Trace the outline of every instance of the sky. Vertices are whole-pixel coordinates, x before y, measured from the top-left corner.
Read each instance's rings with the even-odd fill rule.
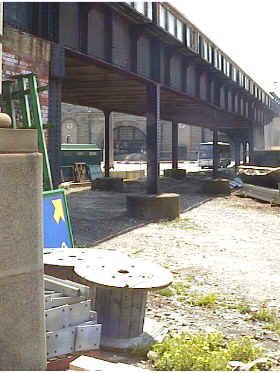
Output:
[[[224,52],[267,92],[275,91],[280,95],[280,0],[180,0],[172,0],[168,2],[174,6]]]

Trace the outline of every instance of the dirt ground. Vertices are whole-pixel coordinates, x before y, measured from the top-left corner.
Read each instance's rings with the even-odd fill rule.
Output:
[[[151,222],[129,217],[126,213],[126,194],[132,192],[145,193],[144,184],[140,183],[127,185],[124,193],[89,191],[68,194],[68,198],[76,247],[90,247],[120,251],[136,258],[146,259],[169,269],[173,274],[175,284],[184,283],[184,296],[174,288],[172,296],[164,296],[157,292],[149,294],[146,315],[160,321],[170,329],[170,335],[183,332],[195,333],[220,331],[228,337],[249,335],[255,338],[266,350],[266,355],[271,357],[276,368],[280,369],[280,337],[277,333],[266,328],[268,324],[264,321],[254,321],[249,318],[264,304],[277,313],[280,308],[280,296],[279,277],[280,255],[279,248],[280,240],[279,219],[280,207],[247,198],[242,198],[235,195],[215,197],[201,193],[202,178],[193,176],[181,181],[166,178],[161,180],[161,191],[180,193],[181,219],[173,222]],[[203,295],[215,294],[216,299],[213,307],[195,304],[194,300],[198,300]],[[249,311],[244,313],[242,308],[245,303],[249,307]]]

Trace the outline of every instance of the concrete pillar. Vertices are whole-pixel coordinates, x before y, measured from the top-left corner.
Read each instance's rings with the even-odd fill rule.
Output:
[[[109,177],[110,175],[110,168],[113,167],[114,163],[113,156],[114,147],[113,140],[113,132],[112,117],[112,113],[110,112],[104,112],[105,123],[104,132],[104,163],[105,177]]]
[[[213,179],[217,178],[217,174],[219,161],[218,146],[218,131],[219,130],[215,129],[213,131],[213,170],[212,177]]]
[[[147,194],[159,194],[159,181],[160,159],[160,85],[147,85],[147,134],[146,138],[147,156]]]
[[[42,155],[37,152],[37,131],[30,129],[8,129],[0,128],[0,192],[1,196],[0,203],[0,219],[1,223],[0,236],[1,247],[0,254],[0,307],[1,311],[0,324],[0,369],[6,371],[31,371],[46,370],[46,338],[44,308],[43,255],[42,220]]]
[[[178,169],[178,125],[177,121],[173,120],[172,123],[172,169]]]

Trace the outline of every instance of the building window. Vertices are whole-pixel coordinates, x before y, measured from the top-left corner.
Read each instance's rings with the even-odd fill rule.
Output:
[[[214,49],[214,67],[217,68],[218,68],[218,53],[216,49]]]
[[[208,61],[208,45],[206,41],[204,41],[203,44],[203,55],[204,59]]]
[[[134,6],[137,11],[144,15],[145,13],[145,6],[144,8],[145,3],[141,1],[136,1],[135,3],[134,1]]]
[[[153,20],[153,13],[152,2],[148,2],[146,3],[147,5],[147,17],[151,20]]]
[[[169,33],[170,33],[174,36],[176,35],[175,24],[175,16],[169,12],[167,13],[168,15],[168,29]]]
[[[211,45],[209,43],[208,48],[208,59],[209,63],[212,63],[212,59],[213,49]]]
[[[166,14],[167,12],[165,8],[161,5],[160,6],[160,26],[165,29],[166,29]]]
[[[177,35],[178,41],[179,39],[182,43],[183,41],[183,23],[179,20],[177,18]]]
[[[191,32],[189,27],[187,25],[186,28],[186,39],[187,47],[189,47],[190,49],[191,45]]]
[[[236,83],[237,79],[237,71],[235,67],[233,65],[232,67],[232,77],[231,77],[233,81],[235,81]]]

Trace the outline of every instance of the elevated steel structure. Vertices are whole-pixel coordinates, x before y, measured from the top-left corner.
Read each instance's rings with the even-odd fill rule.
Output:
[[[231,138],[237,148],[249,142],[251,151],[264,145],[264,125],[270,122],[279,112],[279,105],[273,97],[263,89],[228,56],[175,8],[168,3],[129,2],[117,3],[93,3],[6,3],[6,22],[31,33],[52,41],[52,55],[50,73],[50,99],[49,110],[50,122],[60,123],[61,113],[59,106],[61,102],[93,107],[103,110],[105,114],[105,153],[106,175],[109,175],[109,167],[110,115],[111,111],[147,116],[148,182],[148,192],[158,193],[159,131],[160,119],[171,120],[173,128],[173,165],[176,166],[176,134],[179,123],[186,123],[224,132]],[[49,144],[53,169],[58,169],[58,151],[60,144],[60,125],[55,129],[50,129]],[[26,19],[15,20],[14,14],[16,6],[25,8]],[[33,21],[28,23],[31,12]]]

